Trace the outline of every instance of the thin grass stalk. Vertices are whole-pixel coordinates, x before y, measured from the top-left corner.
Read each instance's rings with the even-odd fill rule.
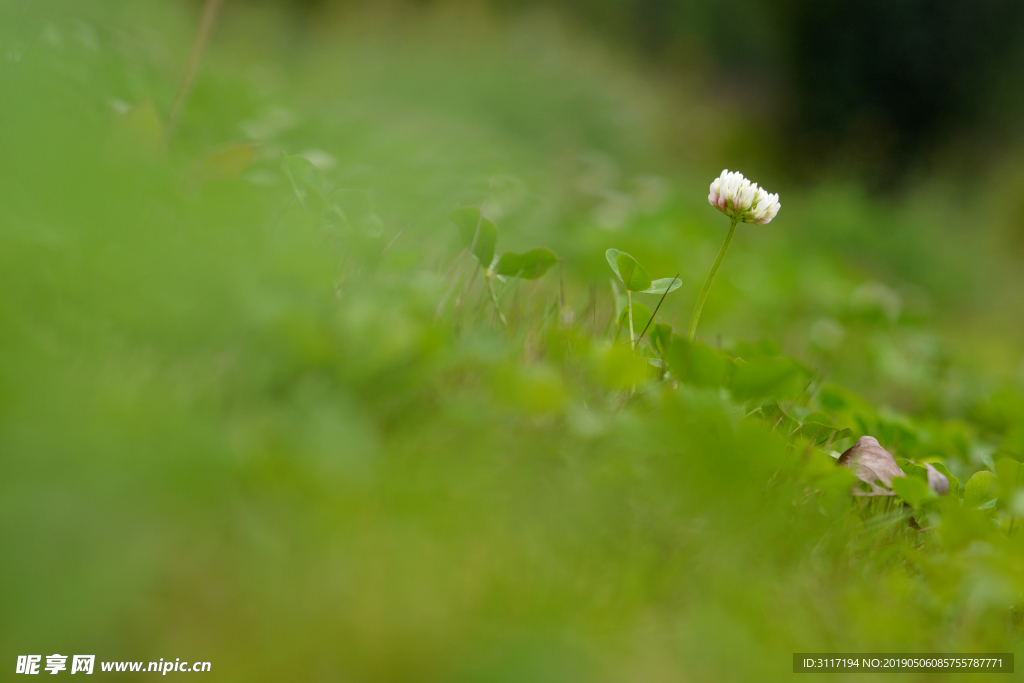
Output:
[[[204,5],[195,37],[191,46],[185,69],[168,116],[166,135],[166,140],[169,141],[175,129],[202,63],[203,57],[218,16],[226,0],[206,0]]]

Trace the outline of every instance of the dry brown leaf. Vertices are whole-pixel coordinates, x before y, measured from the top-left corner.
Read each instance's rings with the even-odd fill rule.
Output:
[[[950,485],[948,478],[929,463],[924,463],[927,473],[927,483],[938,495],[946,495],[949,493]]]
[[[853,495],[864,496],[891,496],[895,495],[891,488],[892,478],[906,476],[897,464],[892,454],[885,450],[873,436],[863,436],[849,449],[839,457],[837,464],[850,468],[855,476],[870,487],[870,491],[865,491],[860,487],[854,487]]]

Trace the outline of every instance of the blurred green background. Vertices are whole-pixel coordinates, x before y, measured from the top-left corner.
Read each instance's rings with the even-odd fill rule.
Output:
[[[870,433],[900,457],[941,462],[961,480],[1024,458],[1024,232],[1020,130],[1024,9],[1007,2],[492,2],[226,2],[177,126],[168,120],[202,5],[148,0],[8,1],[0,5],[0,640],[7,667],[21,654],[96,654],[98,660],[211,660],[213,680],[395,681],[772,680],[790,677],[793,652],[1022,652],[1024,494],[1013,479],[979,512],[954,496],[926,507],[878,510],[851,498],[828,453]],[[657,317],[680,333],[728,224],[706,201],[708,184],[727,167],[780,194],[781,213],[769,226],[742,225],[706,305],[698,339],[734,358],[796,358],[814,388],[797,396],[767,395],[802,420],[816,410],[853,434],[824,448],[761,420],[759,405],[713,384],[662,382],[622,344],[605,249],[628,250],[657,278],[679,275],[684,285],[666,298]],[[457,203],[481,206],[499,228],[498,251],[548,246],[565,261],[540,280],[502,283],[503,327],[447,213]]]

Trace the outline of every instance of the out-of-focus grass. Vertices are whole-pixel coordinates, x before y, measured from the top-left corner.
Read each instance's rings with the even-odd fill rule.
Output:
[[[631,252],[658,278],[680,273],[685,286],[668,297],[659,317],[681,327],[725,230],[703,195],[732,132],[700,102],[670,97],[599,49],[540,16],[506,24],[460,9],[376,11],[325,17],[316,27],[256,7],[229,6],[176,134],[164,150],[158,118],[168,109],[195,19],[169,4],[136,1],[6,6],[0,12],[5,59],[0,67],[0,519],[2,530],[0,632],[5,654],[95,653],[102,660],[208,659],[218,680],[759,680],[785,677],[794,651],[1020,651],[1021,535],[999,533],[984,514],[943,503],[940,530],[923,535],[851,498],[827,457],[785,437],[720,390],[657,384],[605,335],[614,309],[603,252],[610,245]],[[770,226],[742,231],[702,318],[701,338],[747,358],[789,351],[816,372],[816,386],[838,382],[875,403],[830,388],[834,414],[915,458],[938,456],[963,478],[1016,450],[1024,414],[1016,386],[990,392],[1016,358],[1016,340],[987,325],[984,345],[961,328],[968,310],[984,322],[993,284],[1013,285],[994,244],[954,229],[974,207],[929,185],[898,207],[878,204],[839,182],[788,193],[765,167],[749,173],[782,196],[783,212]],[[503,251],[548,245],[565,258],[566,311],[558,311],[559,273],[501,290],[510,329],[500,327],[446,216],[452,204],[486,200]],[[280,162],[282,153],[315,159],[344,219],[299,204]],[[239,142],[255,142],[255,159],[237,178],[213,155]]]

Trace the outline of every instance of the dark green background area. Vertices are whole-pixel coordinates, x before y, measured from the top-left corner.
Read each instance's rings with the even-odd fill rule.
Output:
[[[855,68],[888,69],[881,28],[928,72],[936,48],[887,12],[913,5],[881,6],[841,20],[833,5],[539,5],[228,2],[173,135],[166,123],[198,19],[199,4],[146,0],[33,1],[0,4],[0,665],[24,654],[96,654],[99,661],[210,660],[215,681],[736,681],[788,679],[794,651],[1022,652],[1024,361],[1021,192],[1024,175],[1010,134],[1003,145],[960,156],[961,140],[1002,134],[991,103],[1013,102],[1016,84],[996,73],[942,96],[962,102],[927,120],[889,112],[890,150],[869,126],[843,143],[860,102],[888,112],[886,89],[874,75],[837,79],[835,92],[815,73],[849,57],[823,23],[873,46]],[[768,226],[741,225],[707,301],[693,345],[680,337],[730,221],[707,203],[708,184],[728,166],[780,195],[781,211]],[[631,254],[652,279],[680,278],[636,353],[625,340],[622,290],[604,256],[610,247]],[[560,258],[539,278],[487,278],[450,215],[455,205],[484,207],[497,255],[547,248]],[[834,460],[861,435],[874,435],[910,473],[886,499],[853,497],[853,475]],[[928,493],[925,461],[957,480],[950,497]],[[1015,31],[1001,4],[961,23]],[[636,292],[634,318],[658,307],[658,295]],[[991,57],[1010,69],[1014,42],[1008,37]],[[961,21],[936,9],[936,27]]]
[[[602,36],[645,66],[685,82],[700,81],[719,99],[739,103],[756,127],[784,141],[771,151],[785,157],[787,171],[802,179],[837,164],[867,180],[876,191],[899,185],[906,171],[926,166],[929,156],[944,150],[972,170],[1005,147],[1006,137],[1019,138],[1017,122],[1024,110],[1024,7],[1011,0],[986,0],[968,3],[951,0],[867,0],[855,3],[830,0],[726,0],[685,2],[669,0],[530,0],[526,2],[455,3],[463,8],[492,7],[511,17],[527,12],[553,13]],[[331,8],[360,6],[356,0],[280,0],[309,21]],[[422,1],[418,6],[452,5]]]

